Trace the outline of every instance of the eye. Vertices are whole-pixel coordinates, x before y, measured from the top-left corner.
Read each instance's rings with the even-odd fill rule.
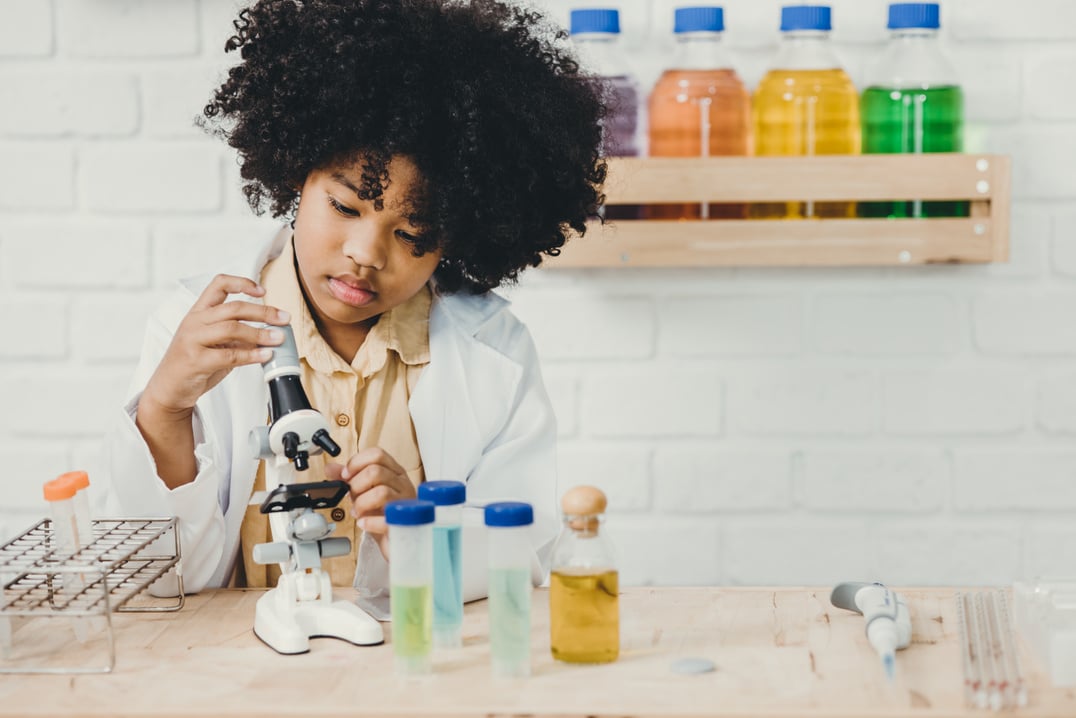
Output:
[[[422,241],[420,237],[407,232],[403,230],[396,230],[395,235],[401,240],[409,244],[415,245]]]
[[[328,199],[330,204],[335,211],[340,214],[347,217],[355,217],[359,216],[359,212],[342,204],[329,194]]]

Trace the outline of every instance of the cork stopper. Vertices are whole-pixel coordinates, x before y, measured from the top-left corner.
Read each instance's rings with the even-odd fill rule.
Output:
[[[604,493],[595,487],[589,486],[578,486],[571,489],[564,494],[561,501],[561,508],[565,515],[594,516],[605,512],[607,503]]]
[[[561,501],[561,507],[563,512],[568,519],[568,525],[574,530],[587,535],[592,535],[597,533],[599,525],[599,515],[604,513],[607,504],[605,494],[600,490],[591,486],[578,486],[571,489],[564,494]]]

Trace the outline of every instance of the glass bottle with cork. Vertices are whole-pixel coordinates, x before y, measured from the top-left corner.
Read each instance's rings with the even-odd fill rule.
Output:
[[[561,501],[564,525],[553,549],[550,600],[551,652],[555,659],[573,663],[601,663],[615,661],[619,654],[619,634],[618,573],[612,547],[600,529],[606,507],[606,497],[599,489],[589,486],[578,486],[566,492]]]

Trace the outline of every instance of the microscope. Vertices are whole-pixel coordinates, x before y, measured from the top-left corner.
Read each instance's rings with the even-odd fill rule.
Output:
[[[283,326],[285,341],[273,350],[273,356],[262,365],[269,392],[270,425],[253,428],[248,439],[255,458],[264,459],[266,487],[275,487],[260,505],[260,512],[268,514],[273,540],[253,547],[253,560],[261,564],[279,563],[282,574],[276,587],[266,592],[256,603],[254,630],[259,639],[281,654],[307,653],[310,637],[336,637],[358,645],[374,645],[385,641],[381,625],[351,601],[333,600],[331,578],[321,567],[321,559],[349,554],[351,543],[348,538],[330,536],[336,527],[314,510],[334,506],[349,493],[349,485],[342,481],[295,482],[296,473],[309,469],[309,456],[324,452],[337,457],[341,449],[329,435],[327,422],[321,414],[312,408],[300,382],[298,353],[291,326]]]

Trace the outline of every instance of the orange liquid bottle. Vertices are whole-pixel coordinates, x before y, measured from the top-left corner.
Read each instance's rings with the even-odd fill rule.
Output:
[[[677,36],[677,51],[671,67],[661,75],[649,98],[649,155],[656,157],[743,156],[751,152],[750,103],[749,94],[721,44],[721,36],[724,29],[723,12],[720,7],[684,7],[675,10],[675,32]],[[644,210],[644,217],[658,219],[741,218],[745,216],[746,206],[731,204],[676,204],[672,205],[649,205]]]
[[[851,80],[841,67],[829,44],[830,10],[827,6],[790,6],[782,8],[782,47],[774,66],[762,79],[753,97],[753,114],[755,153],[760,156],[854,154],[860,153],[860,127],[858,94]],[[783,202],[751,205],[749,212],[752,218],[855,217],[855,203],[819,202]]]

